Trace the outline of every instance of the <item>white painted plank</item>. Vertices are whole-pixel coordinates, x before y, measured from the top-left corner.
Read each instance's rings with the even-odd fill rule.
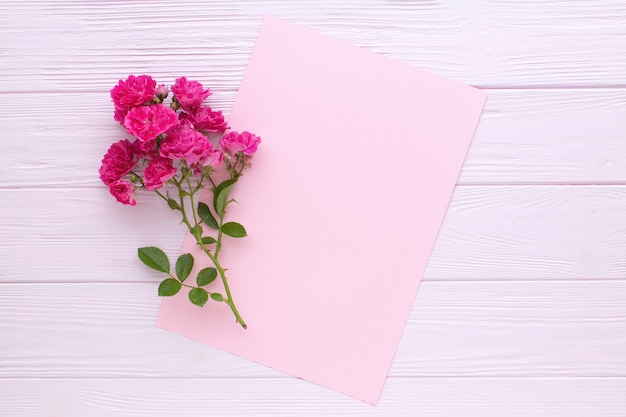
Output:
[[[237,88],[263,16],[274,14],[359,45],[449,77],[478,86],[626,86],[626,3],[617,0],[547,2],[543,1],[515,2],[508,0],[418,2],[353,0],[349,1],[315,0],[261,2],[257,0],[169,1],[152,2],[148,8],[143,1],[53,1],[0,2],[1,51],[0,91],[51,91],[102,90],[109,88],[110,80],[133,72],[147,72],[158,76],[186,74],[196,78],[209,79],[226,88]]]
[[[626,89],[577,90],[492,90],[459,180],[459,184],[626,183]],[[0,121],[0,135],[3,139],[0,155],[0,188],[65,186],[72,187],[101,187],[97,171],[104,153],[110,144],[127,135],[112,117],[112,105],[107,94],[79,94],[10,94],[0,95],[0,107],[4,110]],[[219,109],[230,110],[236,91],[219,91],[208,100]],[[47,109],[43,112],[31,112],[32,107]]]
[[[626,245],[626,189],[622,186],[573,186],[507,187],[457,187],[448,210],[425,275],[426,279],[517,279],[626,278],[626,260],[623,249]]]
[[[626,377],[626,280],[619,281],[551,282],[425,282],[420,289],[390,373],[394,377],[482,377],[495,376],[530,377],[545,376]],[[0,284],[0,378],[35,377],[106,378],[129,377],[141,378],[178,377],[280,377],[284,374],[155,327],[154,323],[159,303],[155,282],[142,284]]]
[[[224,379],[183,379],[149,380],[120,379],[108,380],[16,379],[0,380],[0,410],[8,417],[83,417],[135,417],[250,416],[332,416],[359,417],[375,416],[412,417],[418,416],[441,417],[502,417],[523,417],[530,416],[553,417],[623,417],[626,406],[626,379],[559,379],[464,378],[460,379],[388,379],[378,406],[371,406],[298,379]]]
[[[459,186],[456,190],[425,274],[425,280],[463,280],[568,279],[626,279],[626,186]],[[184,226],[178,225],[179,217],[154,195],[140,195],[137,207],[124,206],[114,201],[103,186],[99,189],[77,189],[1,190],[0,223],[0,282],[21,282],[26,281],[49,282],[66,281],[101,282],[154,280],[158,277],[141,264],[136,257],[136,247],[152,245],[160,246],[172,257],[177,256],[185,233]]]

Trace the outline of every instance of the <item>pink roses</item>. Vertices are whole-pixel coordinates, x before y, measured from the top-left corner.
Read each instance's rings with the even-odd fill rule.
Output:
[[[171,88],[173,97],[169,106],[164,103],[170,92],[170,88],[163,84],[158,85],[149,75],[130,76],[125,80],[120,80],[110,93],[115,109],[114,117],[136,140],[123,139],[113,144],[105,154],[99,172],[101,179],[118,201],[135,206],[134,191],[141,188],[152,191],[157,191],[168,183],[177,184],[178,175],[194,175],[201,183],[225,161],[227,170],[233,175],[239,176],[245,167],[249,166],[249,160],[256,151],[261,139],[252,133],[231,131],[220,138],[215,136],[224,133],[228,127],[222,112],[203,105],[203,101],[211,94],[209,89],[205,89],[199,82],[180,77]]]
[[[129,109],[131,107],[143,104],[151,100],[154,96],[156,87],[156,83],[150,76],[144,75],[138,76],[130,75],[125,82],[120,80],[116,86],[111,90],[111,97],[114,103],[116,109],[121,108]]]
[[[137,137],[140,141],[144,143],[156,138],[159,135],[167,131],[178,123],[178,115],[170,108],[157,103],[157,105],[139,106],[132,108],[125,117],[124,124],[129,133]]]
[[[194,267],[194,254],[186,253],[179,256],[175,263],[175,275],[167,256],[159,247],[149,246],[137,249],[138,258],[147,266],[166,275],[158,288],[159,296],[175,296],[183,287],[188,287],[187,296],[192,304],[201,307],[211,300],[231,309],[236,321],[245,329],[247,325],[235,305],[226,275],[227,268],[222,266],[218,257],[223,241],[233,238],[239,239],[247,236],[246,228],[241,224],[226,218],[229,205],[235,201],[229,194],[246,169],[251,166],[250,162],[261,141],[260,137],[246,131],[240,133],[233,131],[223,134],[228,128],[222,112],[202,104],[211,93],[198,82],[180,77],[170,89],[174,96],[166,103],[170,88],[146,75],[131,76],[121,81],[110,91],[115,108],[114,117],[133,138],[119,140],[111,145],[104,156],[99,171],[100,178],[109,189],[110,194],[121,204],[136,206],[135,193],[140,190],[152,191],[167,203],[170,209],[179,212],[182,221],[202,251],[214,265],[195,272],[195,279],[188,279]],[[212,199],[200,198],[208,185],[213,195]],[[211,285],[219,276],[221,286]]]
[[[132,107],[140,105],[150,101],[155,94],[156,82],[150,76],[142,75],[137,77],[130,75],[125,81],[121,80],[118,83],[111,91],[111,97],[114,103],[115,108],[114,119],[123,125],[126,116],[128,112]]]
[[[186,113],[182,115],[184,119],[190,120],[195,128],[205,133],[211,133],[224,132],[227,126],[221,111],[214,111],[208,107],[201,107],[194,113]]]
[[[117,180],[110,185],[110,193],[120,202],[124,204],[132,205],[132,206],[136,205],[136,200],[135,202],[134,195],[135,189],[132,183],[128,181],[124,180]]]
[[[193,128],[190,122],[183,122],[177,127],[169,132],[166,139],[161,144],[159,152],[162,157],[173,159],[184,159],[189,166],[206,159],[212,149],[212,145],[204,135]]]
[[[211,94],[209,89],[204,90],[202,84],[196,81],[189,81],[184,77],[179,77],[172,87],[172,92],[174,95],[175,99],[181,106],[183,110],[194,113],[196,112],[204,100]]]
[[[131,169],[135,166],[137,159],[133,149],[133,145],[129,140],[125,139],[112,144],[105,155],[102,161],[102,164],[99,170],[100,177],[104,184],[109,186],[114,182],[121,179],[124,176],[129,173]]]
[[[261,138],[249,132],[245,131],[241,133],[231,131],[223,136],[220,141],[220,145],[225,152],[234,155],[238,153],[248,156],[252,156],[257,150],[258,145],[261,141]]]
[[[156,190],[160,188],[177,173],[177,169],[173,165],[171,160],[159,157],[154,157],[147,165],[144,172],[145,180],[144,185],[147,190]]]

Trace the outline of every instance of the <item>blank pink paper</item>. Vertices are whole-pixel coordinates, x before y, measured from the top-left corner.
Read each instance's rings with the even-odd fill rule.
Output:
[[[164,300],[156,325],[370,403],[377,403],[486,98],[484,92],[273,17],[265,18],[228,123],[236,130],[250,130],[264,138],[250,168],[232,192],[239,204],[230,204],[226,219],[243,223],[248,232],[248,238],[226,240],[220,258],[227,269],[234,299],[249,328],[241,329],[227,306],[210,301],[202,309],[192,305],[183,294]],[[195,254],[196,260],[204,259],[188,235],[181,252]],[[194,273],[209,264],[197,264]],[[213,291],[221,290],[217,280]]]

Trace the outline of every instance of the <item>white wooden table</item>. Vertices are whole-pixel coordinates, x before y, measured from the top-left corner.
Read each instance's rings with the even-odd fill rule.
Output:
[[[626,416],[626,1],[517,1],[319,0],[105,1],[71,0],[57,1],[1,0],[0,17],[0,416],[157,417],[228,416]],[[103,153],[119,136],[107,90],[129,74],[149,73],[166,84],[182,74],[200,80],[215,91],[214,100],[227,111],[232,104],[263,16],[268,12],[445,76],[488,90],[490,96],[378,407],[374,407],[154,327],[159,300],[155,295],[158,278],[136,260],[136,247],[156,243],[176,255],[184,235],[172,212],[153,199],[145,199],[134,209],[114,203],[96,173]]]

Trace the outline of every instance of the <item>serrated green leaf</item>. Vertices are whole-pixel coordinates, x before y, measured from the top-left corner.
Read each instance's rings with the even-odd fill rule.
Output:
[[[218,302],[220,302],[224,301],[224,297],[219,293],[211,293],[210,295],[212,299]]]
[[[181,207],[180,207],[179,203],[175,200],[170,198],[167,201],[169,207],[174,210],[180,210]]]
[[[237,179],[231,179],[223,182],[218,185],[214,191],[214,207],[217,213],[220,217],[224,215],[224,213],[228,196],[234,184],[236,183]]]
[[[216,239],[210,236],[205,237],[201,238],[202,243],[205,245],[209,245],[217,242]]]
[[[208,300],[208,295],[207,291],[201,288],[194,288],[189,291],[189,292],[188,296],[190,301],[195,305],[199,306],[200,307],[204,306]]]
[[[216,269],[212,267],[208,267],[203,269],[198,273],[196,281],[198,286],[205,286],[209,284],[215,280],[217,276],[217,271]]]
[[[138,256],[141,261],[146,265],[151,268],[162,272],[169,273],[170,267],[169,260],[164,252],[160,249],[156,247],[143,247],[138,249]]]
[[[182,282],[188,277],[193,267],[194,263],[194,259],[192,255],[188,253],[179,256],[176,262],[175,268],[178,279]]]
[[[198,214],[200,217],[202,222],[206,224],[210,227],[214,229],[218,229],[219,227],[218,223],[208,207],[205,203],[200,202],[198,205]]]
[[[242,224],[235,222],[228,222],[223,224],[221,229],[223,233],[229,236],[236,238],[242,238],[247,236],[247,232]]]
[[[168,278],[160,283],[158,290],[158,296],[172,296],[178,293],[182,287],[181,283],[177,280],[172,278]]]

